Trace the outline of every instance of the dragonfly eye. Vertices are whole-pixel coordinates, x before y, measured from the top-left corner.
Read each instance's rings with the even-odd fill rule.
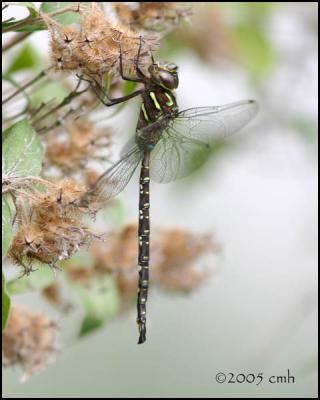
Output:
[[[171,62],[166,62],[165,64],[164,62],[164,67],[168,70],[174,72],[172,71],[176,71],[178,70],[178,66],[175,63]]]
[[[170,72],[166,70],[160,70],[159,73],[159,78],[162,85],[167,88],[171,90],[176,89],[178,86],[179,82],[177,73],[173,72]]]

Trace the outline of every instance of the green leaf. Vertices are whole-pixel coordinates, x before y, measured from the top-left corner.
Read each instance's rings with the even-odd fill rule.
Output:
[[[186,50],[190,52],[190,44],[184,40],[184,37],[181,37],[181,33],[180,32],[172,31],[165,36],[162,41],[159,49],[157,52],[157,57],[160,59],[172,59],[176,58],[179,53],[181,53]]]
[[[42,103],[46,103],[53,99],[57,103],[61,102],[68,94],[65,88],[58,82],[50,82],[45,84],[39,85],[30,95],[30,107],[36,108]]]
[[[31,31],[36,30],[31,26],[31,22],[38,16],[38,12],[36,6],[31,2],[10,2],[9,5],[20,6],[28,8],[29,13],[28,17],[25,18],[20,20],[15,20],[2,23],[2,27],[3,31],[10,30],[10,27],[13,27],[16,25],[21,23],[25,23],[27,25],[22,28],[27,28],[21,30],[17,29],[17,31]],[[13,32],[15,29],[13,28]],[[29,27],[28,25],[29,22]]]
[[[39,55],[34,46],[32,46],[27,42],[21,49],[17,55],[12,61],[5,74],[11,74],[23,70],[33,68],[34,70],[41,68],[41,59]]]
[[[9,313],[10,305],[10,298],[8,294],[7,295],[5,279],[3,272],[2,273],[2,331],[4,330],[6,325]]]
[[[125,83],[123,85],[123,95],[126,96],[130,94],[135,90],[136,86],[136,82],[129,81],[125,81]]]
[[[265,20],[277,5],[277,3],[273,2],[220,2],[218,3],[212,3],[213,7],[221,9],[221,11],[225,13],[227,11],[228,15],[231,15],[231,22],[233,19],[237,23],[241,22],[250,25],[257,23],[261,23],[261,20]]]
[[[276,60],[275,53],[270,43],[264,35],[259,29],[252,25],[246,24],[239,24],[233,28],[232,32],[234,41],[236,45],[238,58],[255,80],[260,80],[269,72],[274,65]]]
[[[37,18],[34,18],[30,16],[26,18],[18,21],[10,21],[2,23],[2,30],[4,33],[9,32],[33,32],[41,30],[45,30],[46,28],[44,24],[39,24]]]
[[[7,290],[10,295],[15,294],[21,294],[32,291],[39,290],[49,285],[56,280],[55,271],[51,269],[47,266],[37,261],[33,263],[33,267],[38,268],[29,274],[12,280],[7,282]]]
[[[88,268],[92,268],[94,265],[94,261],[89,251],[80,251],[76,253],[70,258],[62,261],[61,260],[61,264],[63,268],[64,269],[68,269],[69,266],[78,265],[78,266],[82,266]]]
[[[198,147],[193,149],[190,153],[187,160],[185,160],[184,170],[186,174],[186,176],[189,175],[194,179],[196,179],[198,175],[195,172],[202,169],[201,168],[206,164],[206,162],[214,151],[216,144],[208,148],[198,146]]]
[[[210,172],[211,174],[215,172],[215,164],[219,162],[220,158],[225,152],[230,150],[234,145],[232,141],[221,140],[217,140],[215,143],[211,144],[210,149],[203,148],[199,148],[192,151],[185,166],[185,170],[188,171],[189,177],[187,180],[182,180],[177,183],[178,187],[183,187],[188,186],[192,180],[196,181],[200,178],[203,171],[208,165],[206,160],[210,159]]]
[[[2,24],[2,28],[3,32],[8,32],[12,31],[19,32],[32,32],[47,29],[44,23],[39,23],[38,13],[35,11],[30,11],[31,9],[29,7],[30,14],[28,17],[21,20],[7,21]],[[40,11],[47,13],[58,11],[71,6],[75,7],[75,2],[45,2],[41,4]],[[80,18],[79,12],[68,11],[60,15],[55,16],[52,18],[63,25],[68,25],[74,23],[79,22]],[[32,4],[31,2],[26,4]]]
[[[10,5],[23,7],[27,7],[28,10],[31,17],[36,17],[34,16],[38,15],[38,11],[37,8],[33,3],[26,1],[27,2],[11,3],[10,1]]]
[[[101,318],[95,317],[97,316],[87,314],[83,319],[79,334],[80,337],[84,336],[88,334],[97,329],[103,325],[103,321]]]
[[[109,319],[113,317],[117,312],[119,307],[119,300],[117,291],[113,277],[108,276],[90,280],[90,286],[86,287],[82,286],[79,284],[72,284],[72,287],[80,300],[84,309],[85,314],[80,331],[80,336],[84,336],[100,326]]]
[[[3,134],[4,137],[2,154],[3,160],[3,170],[5,175],[10,176],[22,176],[39,175],[42,164],[42,146],[28,119],[24,119],[9,127]]]
[[[50,13],[69,7],[75,7],[75,3],[73,2],[44,2],[41,4],[40,11],[47,14]],[[68,25],[79,22],[80,18],[80,14],[76,12],[67,12],[60,15],[54,17],[54,19],[58,22],[63,25]]]
[[[2,260],[6,257],[10,244],[12,236],[12,225],[14,213],[14,206],[11,198],[9,194],[6,194],[2,196]]]

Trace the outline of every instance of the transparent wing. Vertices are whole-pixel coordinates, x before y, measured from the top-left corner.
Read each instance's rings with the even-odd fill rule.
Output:
[[[117,195],[126,187],[138,165],[142,158],[143,154],[137,146],[134,146],[125,154],[121,157],[119,161],[114,164],[106,171],[102,174],[90,190],[82,197],[81,202],[82,204],[87,206],[91,203],[104,203]]]
[[[252,100],[247,100],[214,107],[204,107],[188,109],[180,112],[175,120],[174,126],[175,130],[184,135],[185,137],[202,141],[210,145],[212,143],[218,139],[224,138],[238,131],[250,121],[256,114],[258,110],[258,107],[256,102]]]
[[[188,139],[186,140],[176,136],[168,136],[167,132],[164,132],[160,140],[155,147],[150,156],[150,175],[152,179],[160,183],[166,183],[181,178],[190,174],[199,167],[203,163],[210,153],[210,146],[207,145],[199,141]]]
[[[122,158],[128,153],[129,153],[137,147],[136,140],[135,141],[135,136],[133,136],[125,143],[120,152],[120,158]]]
[[[252,119],[256,114],[258,109],[256,101],[248,100],[220,106],[194,108],[182,111],[170,122],[168,126],[163,132],[159,141],[151,153],[150,160],[150,175],[153,180],[162,183],[169,182],[186,176],[199,167],[206,159],[210,151],[210,147],[218,140],[226,137],[238,131]]]

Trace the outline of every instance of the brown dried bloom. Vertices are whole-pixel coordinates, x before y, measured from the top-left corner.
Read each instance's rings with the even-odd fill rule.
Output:
[[[93,239],[99,239],[100,237],[94,234],[87,228],[81,225],[77,220],[69,218],[47,218],[45,221],[44,218],[38,220],[34,223],[23,225],[19,228],[12,240],[8,255],[16,264],[21,265],[24,269],[24,273],[28,274],[32,269],[32,263],[36,260],[49,265],[50,267],[55,268],[58,261],[64,260],[70,258],[74,253],[78,252],[81,247],[85,245],[89,245]]]
[[[53,166],[57,168],[63,173],[69,174],[79,172],[89,161],[104,161],[109,160],[109,153],[104,155],[111,145],[111,136],[108,131],[95,128],[91,122],[84,118],[80,118],[69,122],[65,123],[65,130],[61,136],[63,138],[57,138],[57,135],[52,135],[48,138],[45,158],[46,166]]]
[[[190,291],[195,289],[208,278],[210,268],[204,269],[199,267],[203,264],[201,260],[211,253],[219,252],[219,248],[210,235],[198,234],[181,229],[155,229],[153,235],[151,245],[151,261],[150,278],[152,283],[164,289],[174,291]],[[137,261],[138,249],[136,224],[128,224],[121,231],[111,234],[107,245],[100,245],[97,241],[91,248],[91,253],[94,259],[94,266],[86,280],[100,274],[113,273],[123,300],[135,298],[137,288]]]
[[[197,234],[180,229],[171,229],[161,234],[160,238],[162,259],[160,263],[156,264],[153,273],[153,279],[161,287],[167,290],[178,291],[190,291],[195,289],[207,279],[209,275],[209,269],[205,270],[198,268],[200,264],[200,259],[210,253],[215,253],[220,250],[219,246],[215,243],[210,235],[204,234]]]
[[[94,263],[92,268],[86,268],[71,262],[66,265],[66,271],[70,280],[86,287],[92,280],[111,273],[115,275],[116,282],[124,304],[128,300],[132,300],[136,293],[137,283],[136,265],[137,249],[137,229],[135,223],[127,225],[119,232],[108,235],[108,241],[100,245],[97,241],[91,244],[90,252]]]
[[[80,37],[79,31],[73,27],[66,27],[60,24],[53,19],[42,13],[41,16],[43,20],[47,26],[49,31],[51,35],[51,48],[53,63],[54,66],[59,70],[77,71],[79,68],[79,61],[74,54],[77,47]]]
[[[81,221],[81,217],[88,212],[88,209],[82,209],[76,206],[75,202],[83,193],[84,189],[70,180],[66,180],[42,193],[38,193],[38,196],[30,202],[29,217],[19,227],[12,240],[8,255],[16,264],[21,265],[24,269],[24,273],[28,274],[32,269],[32,263],[36,260],[49,265],[55,268],[58,261],[67,259],[85,245],[89,245],[93,239],[101,239],[101,235],[98,235],[90,231]]]
[[[197,6],[197,10],[192,20],[197,29],[194,29],[192,25],[187,25],[176,34],[177,39],[192,49],[204,60],[214,65],[222,59],[234,60],[237,56],[237,52],[236,43],[233,42],[233,37],[228,26],[228,24],[221,11],[220,7],[208,7],[206,3],[199,3]]]
[[[131,3],[115,2],[113,5],[115,11],[121,21],[135,31],[143,30],[147,31],[151,31],[159,33],[166,33],[171,30],[180,23],[191,15],[191,10],[187,3],[171,2],[145,2]]]
[[[41,293],[44,298],[51,304],[56,307],[63,312],[68,312],[72,307],[71,303],[70,303],[63,298],[59,284],[55,282],[42,289]]]
[[[92,251],[94,255],[96,267],[108,272],[125,272],[136,268],[137,260],[137,228],[136,224],[128,224],[119,232],[111,234],[107,246],[101,246],[97,243],[93,246]]]
[[[96,276],[95,271],[94,269],[85,267],[71,262],[72,263],[68,264],[67,263],[66,270],[68,277],[68,279],[73,282],[79,284],[83,286],[87,286],[91,279],[95,277]]]
[[[135,73],[134,64],[140,44],[141,48],[139,63],[141,68],[150,64],[150,55],[157,47],[157,40],[153,37],[139,35],[123,25],[112,23],[107,19],[99,5],[93,2],[80,5],[80,23],[78,27],[64,27],[46,15],[42,14],[42,17],[50,32],[51,36],[51,46],[53,63],[57,69],[67,71],[76,72],[100,83],[104,74],[109,73],[119,76],[120,70],[119,60],[121,51],[125,73]]]
[[[92,186],[97,180],[100,176],[100,175],[97,171],[90,169],[86,170],[85,169],[83,176],[87,186]]]
[[[85,192],[87,188],[83,185],[78,183],[71,179],[63,179],[63,180],[53,185],[44,192],[39,192],[36,199],[32,203],[33,215],[36,219],[40,218],[44,219],[49,218],[78,216],[88,211],[85,209],[80,209],[75,203]]]
[[[7,325],[3,335],[2,343],[3,347],[3,362],[4,366],[13,366],[20,365],[24,372],[21,380],[24,381],[33,374],[38,372],[44,368],[47,363],[54,361],[57,349],[57,328],[56,324],[43,314],[39,313],[35,313],[19,306],[13,305],[10,310],[10,313]]]

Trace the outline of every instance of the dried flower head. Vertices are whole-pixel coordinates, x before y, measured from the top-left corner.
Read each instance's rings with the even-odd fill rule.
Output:
[[[88,210],[77,207],[75,203],[86,191],[86,187],[78,183],[71,179],[64,179],[57,183],[49,189],[42,193],[40,192],[37,197],[32,203],[32,212],[35,219],[41,219],[46,220],[46,218],[51,219],[63,217],[71,217],[78,216],[86,212]]]
[[[20,366],[24,372],[22,379],[24,381],[33,374],[38,372],[44,368],[47,363],[54,361],[57,349],[57,328],[56,324],[43,314],[39,313],[35,313],[19,306],[13,305],[10,310],[10,313],[7,325],[3,335],[2,343],[3,347],[3,364],[6,366]]]
[[[217,253],[220,249],[210,235],[198,234],[181,229],[154,229],[151,251],[152,268],[150,272],[150,278],[152,283],[164,289],[177,292],[181,291],[185,292],[193,290],[206,280],[212,268],[203,268],[203,259],[211,253]],[[97,242],[91,247],[91,254],[94,260],[94,266],[90,271],[86,270],[85,275],[77,266],[73,266],[72,272],[69,276],[72,281],[77,275],[77,270],[87,283],[94,276],[113,273],[123,301],[135,299],[137,287],[137,261],[138,249],[136,224],[129,224],[119,231],[111,234],[107,245],[102,245]]]
[[[148,35],[143,36],[131,31],[128,27],[118,23],[112,23],[107,19],[99,5],[93,2],[80,5],[80,23],[78,27],[64,27],[51,18],[46,15],[42,14],[42,17],[51,35],[51,48],[53,64],[57,69],[77,73],[87,77],[92,80],[100,83],[104,74],[111,73],[119,77],[120,69],[120,51],[122,56],[123,66],[125,73],[135,75],[135,62],[140,47],[139,65],[142,70],[149,65],[151,52],[157,48],[158,44],[156,37]]]
[[[92,251],[94,256],[96,267],[107,272],[123,272],[130,271],[136,268],[137,258],[137,228],[136,224],[128,224],[119,232],[111,234],[107,246],[102,246],[97,243],[93,246]]]
[[[33,223],[22,225],[14,236],[12,240],[8,255],[16,264],[21,265],[24,269],[24,273],[28,274],[32,269],[32,263],[36,260],[48,265],[53,268],[57,268],[56,262],[70,258],[74,254],[84,245],[89,245],[93,239],[100,239],[100,236],[93,233],[87,228],[81,225],[76,219],[66,218],[46,218],[42,218]]]
[[[100,175],[97,171],[90,169],[88,169],[84,172],[83,177],[84,179],[87,187],[89,187],[93,185],[98,179]]]
[[[24,269],[24,273],[29,273],[32,269],[32,264],[36,260],[49,265],[55,268],[58,261],[67,259],[85,245],[89,245],[93,239],[100,239],[103,237],[94,233],[90,230],[81,222],[81,218],[84,214],[88,213],[88,209],[80,208],[76,206],[76,201],[83,193],[85,189],[79,185],[70,180],[65,180],[44,192],[39,192],[36,198],[31,201],[29,205],[30,209],[28,214],[29,218],[24,221],[18,228],[12,240],[8,255],[16,264],[21,265]]]
[[[45,160],[46,167],[53,166],[57,168],[64,174],[70,174],[79,172],[85,165],[91,161],[108,161],[110,152],[111,136],[108,131],[95,128],[91,122],[84,118],[77,118],[79,119],[68,122],[64,125],[64,131],[61,138],[57,138],[57,135],[50,135],[47,141]]]
[[[145,2],[131,3],[115,2],[113,5],[115,11],[121,21],[135,31],[143,30],[148,31],[153,31],[159,33],[166,33],[171,30],[180,23],[191,15],[191,10],[187,3],[171,2]]]
[[[71,263],[66,266],[67,275],[69,280],[75,283],[77,283],[85,287],[95,275],[95,271],[93,269],[84,267],[74,263]]]
[[[51,304],[63,312],[69,312],[72,307],[71,303],[64,299],[62,293],[61,294],[61,289],[58,283],[56,282],[55,282],[42,289],[41,293],[44,298]]]
[[[161,246],[161,261],[155,267],[153,273],[153,280],[163,289],[175,291],[190,291],[195,289],[208,278],[210,270],[201,268],[201,260],[210,253],[214,253],[219,252],[220,248],[218,244],[213,239],[211,235],[205,234],[197,234],[181,229],[169,229],[161,232],[157,239],[158,241],[158,246]]]
[[[75,55],[75,52],[77,48],[77,43],[79,42],[80,36],[78,29],[68,26],[66,27],[60,24],[45,14],[41,12],[41,16],[49,31],[51,35],[51,51],[53,64],[57,70],[78,71],[79,67],[79,61]]]

